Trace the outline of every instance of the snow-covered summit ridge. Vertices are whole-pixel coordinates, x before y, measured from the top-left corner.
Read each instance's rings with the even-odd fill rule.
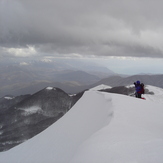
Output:
[[[155,102],[159,102],[163,103],[163,89],[158,87],[149,85],[145,85],[145,94],[142,95],[142,98],[143,96],[146,100]],[[115,87],[113,87],[113,88],[109,86],[103,84],[98,86],[97,86],[90,89],[91,90],[97,91],[98,90],[107,90],[105,89],[109,90],[107,89],[113,90],[111,89],[117,88]],[[133,88],[133,92],[128,94],[130,97],[131,93],[134,97],[134,86],[135,88],[134,84],[129,85],[125,86],[128,90],[129,89]],[[118,88],[116,91],[117,91],[118,94],[118,90],[123,89],[121,88],[123,87],[118,87],[120,88],[117,87]],[[121,94],[120,91],[119,93]],[[124,93],[125,95],[125,92]]]
[[[109,89],[113,87],[106,85],[102,84],[100,85],[99,85],[90,89],[91,90],[97,91],[98,90]]]
[[[80,162],[81,163],[91,163],[89,162],[97,163],[101,162],[105,163],[109,162],[114,163],[120,162],[125,163],[137,162],[142,163],[146,162],[151,163],[155,162],[159,163],[163,163],[163,132],[162,128],[163,120],[163,113],[162,104],[144,100],[137,99],[132,97],[117,94],[94,91],[87,91],[68,113],[47,129],[38,135],[24,143],[6,152],[0,153],[0,160],[6,163],[21,162],[25,163],[46,162],[51,163],[51,162],[74,163]]]
[[[154,95],[163,95],[163,89],[155,86],[147,85],[144,87],[146,88],[150,91],[154,93]]]
[[[163,95],[163,89],[162,88],[150,85],[145,85],[145,89],[148,89],[151,93],[152,91],[154,95]],[[135,84],[130,84],[132,85],[127,85],[126,88],[136,87],[133,85]]]
[[[143,95],[146,99],[147,100],[155,102],[159,102],[163,103],[163,89],[161,88],[149,85],[145,85],[147,86],[145,88],[149,90],[151,93],[152,94],[145,94]]]
[[[149,85],[145,85],[145,94],[142,95],[142,98],[143,96],[146,100],[155,102],[159,102],[163,103],[163,89],[158,87]],[[134,85],[128,85],[130,86],[126,86],[129,88],[134,87]]]

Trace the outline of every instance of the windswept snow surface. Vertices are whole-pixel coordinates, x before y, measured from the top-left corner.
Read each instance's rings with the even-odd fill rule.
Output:
[[[109,89],[113,87],[106,85],[102,84],[100,85],[92,88],[89,90],[98,90]]]
[[[145,87],[149,90],[151,90],[149,91],[154,93],[154,95],[146,94],[142,96],[146,98],[146,100],[157,102],[159,102],[163,103],[163,89],[161,88],[149,85],[148,85]]]
[[[95,91],[87,91],[68,113],[47,129],[33,138],[8,151],[0,153],[0,161],[3,163],[66,163],[163,163],[163,109],[162,104],[154,101],[138,99],[123,95],[113,94]]]

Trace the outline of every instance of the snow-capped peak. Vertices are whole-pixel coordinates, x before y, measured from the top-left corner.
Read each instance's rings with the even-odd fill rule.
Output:
[[[50,90],[56,90],[56,89],[52,87],[48,87],[45,89]]]
[[[91,90],[96,91],[98,90],[109,89],[113,87],[106,85],[103,84],[99,85],[90,89]]]
[[[4,98],[8,100],[12,100],[14,97],[5,96]]]

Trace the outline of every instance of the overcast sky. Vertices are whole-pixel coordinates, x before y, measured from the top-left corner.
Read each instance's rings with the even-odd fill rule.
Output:
[[[163,21],[162,17],[163,13],[163,0],[79,0],[0,0],[0,59],[8,57],[36,57],[38,56],[47,57],[45,56],[79,58],[88,57],[102,59],[106,57],[109,64],[111,64],[110,56],[114,56],[114,60],[117,59],[115,64],[121,63],[121,69],[127,69],[124,59],[133,63],[140,60],[141,56],[143,64],[148,64],[148,68],[152,67],[152,60],[156,64],[158,69],[162,69],[163,74],[163,67],[158,67],[163,65]]]

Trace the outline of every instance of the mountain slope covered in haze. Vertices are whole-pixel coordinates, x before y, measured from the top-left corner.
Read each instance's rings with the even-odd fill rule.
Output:
[[[159,74],[161,75],[136,75],[125,77],[118,76],[114,76],[106,78],[105,78],[94,84],[94,85],[105,84],[113,87],[116,86],[125,86],[131,84],[132,84],[136,81],[139,80],[146,85],[152,85],[158,87],[163,88],[163,74]]]
[[[77,87],[77,86],[86,85],[92,84],[100,80],[104,77],[106,77],[110,75],[114,75],[115,73],[105,67],[99,66],[96,64],[84,62],[69,60],[50,59],[40,60],[39,59],[35,60],[28,60],[27,58],[25,62],[22,58],[22,60],[11,61],[7,61],[3,64],[0,60],[0,77],[1,75],[0,81],[1,85],[0,86],[0,97],[2,97],[6,95],[12,95],[16,96],[24,94],[32,94],[37,91],[44,88],[45,87],[50,85],[55,87],[59,87],[57,84],[63,85],[63,87],[68,87],[70,84],[71,90],[73,90],[72,89],[71,85]]]
[[[145,85],[149,84],[163,88],[163,75],[139,75],[129,76],[121,75],[117,74],[105,67],[98,65],[94,63],[81,61],[71,60],[47,59],[42,60],[36,59],[38,60],[28,60],[24,61],[22,57],[22,59],[17,61],[7,61],[3,64],[0,60],[0,77],[1,75],[0,81],[1,85],[0,86],[0,97],[7,95],[20,96],[18,95],[32,94],[48,86],[57,87],[63,90],[68,93],[77,93],[82,91],[93,87],[99,85],[104,84],[108,85],[112,87],[119,86],[123,86],[131,84],[137,80],[141,80]]]
[[[100,80],[100,78],[94,75],[92,75],[82,71],[75,71],[71,72],[66,72],[57,75],[60,80],[60,82],[56,82],[52,81],[47,78],[45,78],[41,80],[37,80],[32,82],[22,83],[17,83],[2,87],[1,85],[0,90],[0,96],[10,95],[19,96],[19,95],[32,94],[44,88],[45,87],[49,86],[61,88],[63,90],[68,93],[77,93],[82,91],[99,85],[104,84],[108,85],[112,87],[119,86],[124,86],[132,84],[136,81],[139,80],[145,84],[146,85],[152,85],[163,88],[163,75],[137,75],[125,77],[119,76],[111,76],[107,78]],[[68,75],[72,74],[71,75],[71,76]]]

